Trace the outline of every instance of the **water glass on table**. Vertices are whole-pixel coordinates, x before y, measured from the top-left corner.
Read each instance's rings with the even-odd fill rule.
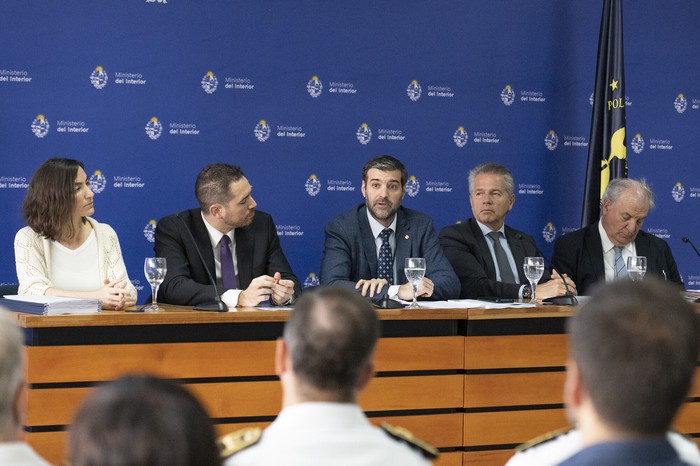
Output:
[[[413,302],[407,307],[413,309],[423,307],[417,304],[417,288],[424,277],[426,272],[426,263],[424,258],[406,258],[404,272],[409,283],[411,284],[413,292]]]

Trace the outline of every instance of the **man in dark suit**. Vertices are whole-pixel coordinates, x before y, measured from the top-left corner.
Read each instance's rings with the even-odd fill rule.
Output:
[[[608,185],[602,199],[601,217],[599,222],[565,235],[558,239],[555,245],[552,263],[560,272],[568,274],[576,284],[580,294],[586,294],[593,284],[600,281],[610,281],[627,276],[626,265],[629,256],[645,256],[647,260],[647,275],[654,275],[682,286],[682,281],[668,244],[663,240],[639,230],[648,213],[654,206],[654,195],[646,182],[632,179],[613,179]]]
[[[386,294],[405,300],[413,299],[413,291],[403,272],[405,257],[421,257],[426,259],[426,274],[417,289],[417,296],[442,300],[458,297],[459,291],[459,282],[441,249],[430,217],[416,211],[402,207],[401,202],[406,192],[407,172],[402,163],[394,157],[385,155],[374,158],[364,165],[362,175],[362,192],[366,202],[333,219],[326,225],[324,254],[321,266],[321,284],[342,286],[359,290],[363,296],[382,297]]]
[[[256,210],[257,205],[251,194],[252,188],[239,167],[226,164],[211,164],[204,168],[197,178],[195,190],[200,207],[166,217],[158,222],[155,235],[155,255],[167,259],[167,273],[159,291],[159,299],[167,303],[181,305],[196,305],[212,300],[216,292],[208,277],[207,270],[214,275],[222,293],[221,298],[229,307],[242,306],[255,306],[268,299],[273,306],[291,304],[301,291],[300,282],[294,274],[281,248],[274,223],[270,215]],[[201,253],[206,264],[199,258],[197,247]],[[188,228],[194,238],[196,245],[191,240]]]
[[[524,274],[523,265],[525,257],[542,256],[534,240],[530,235],[514,229],[504,224],[507,213],[512,209],[515,200],[513,176],[507,168],[497,163],[486,163],[473,168],[469,174],[470,203],[474,217],[463,223],[446,227],[440,232],[440,242],[461,283],[461,298],[475,299],[479,297],[517,298],[528,299],[532,297],[532,290]],[[567,290],[562,279],[555,270],[551,276],[546,269],[541,282],[536,288],[536,296],[542,299],[566,294]],[[576,292],[575,286],[568,280],[570,292]]]

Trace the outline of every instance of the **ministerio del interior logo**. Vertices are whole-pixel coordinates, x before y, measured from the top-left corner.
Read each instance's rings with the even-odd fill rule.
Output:
[[[109,77],[105,69],[101,66],[97,66],[90,74],[90,82],[96,89],[100,90],[104,88],[108,83]]]
[[[552,222],[548,222],[543,229],[542,234],[543,237],[547,243],[551,243],[555,240],[557,231]]]
[[[144,226],[143,232],[144,236],[148,242],[154,243],[155,239],[155,234],[157,223],[154,219],[151,219],[145,227]]]
[[[148,137],[152,140],[156,140],[162,135],[163,129],[162,123],[158,119],[158,118],[154,116],[147,123],[145,127],[145,131]]]
[[[372,132],[370,128],[367,123],[362,123],[360,127],[356,130],[356,136],[359,142],[364,145],[368,144],[372,138]]]
[[[217,90],[218,86],[218,79],[212,71],[208,71],[203,77],[200,83],[204,91],[208,94],[213,94]]]
[[[461,148],[467,144],[468,140],[468,134],[463,126],[459,126],[453,134],[453,140],[456,145]]]
[[[100,170],[96,170],[89,178],[88,183],[92,191],[97,194],[101,193],[105,190],[107,183],[106,178]]]
[[[408,86],[406,90],[407,94],[411,101],[415,102],[419,100],[422,94],[422,88],[417,80],[412,80]]]
[[[633,139],[631,140],[630,144],[634,153],[639,154],[643,151],[645,144],[645,142],[640,133],[637,133]]]
[[[307,91],[311,97],[316,98],[320,96],[323,90],[323,84],[315,74],[308,82],[306,87]]]
[[[415,197],[419,194],[420,190],[420,184],[416,177],[414,176],[410,176],[406,184],[406,193],[411,197]]]
[[[675,201],[679,203],[684,199],[685,191],[685,190],[681,182],[677,182],[674,186],[671,193],[674,200]]]
[[[33,121],[31,125],[31,129],[33,133],[37,138],[41,138],[45,137],[48,133],[50,128],[50,124],[43,114],[39,114]]]
[[[314,197],[320,193],[321,187],[321,183],[316,174],[311,174],[305,183],[305,189],[308,195]]]
[[[303,288],[307,288],[311,287],[318,286],[320,285],[320,281],[317,275],[313,272],[311,272],[305,279],[303,284]]]
[[[256,138],[259,142],[264,142],[268,140],[271,134],[271,129],[268,123],[264,120],[260,120],[254,129],[254,134]]]
[[[679,93],[677,97],[675,98],[674,103],[674,107],[679,114],[680,114],[684,113],[687,107],[687,100],[682,93]]]
[[[507,106],[509,106],[513,104],[515,100],[515,93],[511,86],[512,85],[506,85],[504,89],[502,90],[500,95],[502,103]]]
[[[546,136],[544,140],[545,145],[548,150],[553,151],[557,148],[559,139],[557,135],[554,130],[550,130]]]

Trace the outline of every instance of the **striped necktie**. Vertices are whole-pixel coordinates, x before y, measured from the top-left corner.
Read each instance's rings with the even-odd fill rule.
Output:
[[[618,246],[613,247],[615,254],[614,268],[615,274],[615,280],[623,279],[628,277],[627,267],[622,256],[622,252],[623,248]]]

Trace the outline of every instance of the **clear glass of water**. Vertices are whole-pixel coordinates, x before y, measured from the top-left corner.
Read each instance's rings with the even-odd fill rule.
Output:
[[[162,310],[157,303],[157,295],[158,289],[165,277],[167,271],[166,258],[152,257],[150,258],[146,258],[144,262],[144,273],[147,280],[151,286],[152,294],[152,303],[142,309],[145,311],[158,311]]]
[[[536,303],[536,285],[541,278],[544,272],[544,259],[541,257],[525,257],[523,266],[525,275],[531,285],[532,293],[530,303]]]
[[[425,276],[426,268],[426,262],[424,258],[406,258],[404,272],[409,283],[411,284],[413,292],[413,302],[407,307],[413,309],[423,307],[417,304],[417,287]]]
[[[644,256],[630,256],[627,260],[627,269],[628,275],[632,280],[636,281],[640,281],[644,276],[646,272],[647,268],[647,258]]]

